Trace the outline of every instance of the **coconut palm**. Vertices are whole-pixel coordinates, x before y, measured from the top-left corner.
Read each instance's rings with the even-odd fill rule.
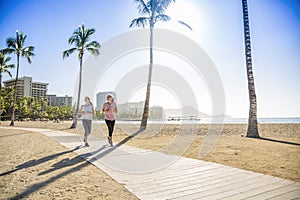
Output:
[[[246,64],[248,83],[249,100],[250,104],[249,113],[248,124],[247,137],[250,137],[259,138],[258,128],[257,123],[257,104],[255,88],[254,82],[254,78],[252,64],[251,48],[250,33],[249,20],[248,9],[247,0],[242,0],[243,11],[244,27],[244,36],[245,48]]]
[[[77,114],[79,110],[80,95],[81,91],[82,75],[82,70],[83,58],[85,51],[87,51],[92,54],[96,56],[99,55],[100,44],[96,41],[91,41],[90,43],[90,37],[95,33],[95,29],[93,28],[89,29],[84,26],[85,25],[80,25],[73,33],[71,37],[70,37],[68,41],[70,45],[74,45],[74,47],[67,50],[63,52],[63,59],[70,56],[73,52],[77,51],[78,53],[78,57],[80,66],[79,73],[79,83],[77,100],[74,118],[73,122],[70,128],[76,128],[77,122]]]
[[[25,48],[25,41],[27,37],[27,35],[25,35],[21,32],[20,34],[17,29],[16,34],[16,38],[11,37],[6,40],[7,45],[8,47],[2,50],[2,53],[6,54],[10,54],[13,53],[16,55],[17,59],[17,69],[14,87],[14,98],[12,108],[12,112],[11,121],[10,125],[12,126],[14,125],[15,115],[15,106],[17,94],[17,85],[19,73],[20,61],[20,57],[22,57],[26,58],[30,65],[32,61],[31,57],[32,58],[34,55],[34,47],[32,46],[26,46]]]
[[[176,1],[174,0],[146,0],[148,1],[140,0],[135,0],[139,14],[143,15],[142,16],[134,19],[131,21],[130,27],[142,27],[144,28],[149,25],[150,29],[150,60],[148,76],[147,88],[146,93],[146,97],[142,119],[140,129],[142,130],[146,129],[149,112],[150,92],[152,76],[153,62],[153,30],[157,22],[167,22],[171,20],[171,17],[165,14],[165,12],[170,5],[172,3]],[[187,27],[192,30],[192,29],[189,25],[182,21],[178,20],[178,24],[179,23]]]
[[[12,76],[12,75],[10,71],[10,70],[15,67],[14,66],[13,64],[8,64],[8,63],[11,59],[11,58],[4,55],[5,54],[0,53],[0,98],[2,98],[2,77],[4,73],[8,74],[11,78]],[[0,120],[1,122],[2,107],[1,102],[2,102],[0,99]]]
[[[5,73],[9,75],[9,77],[12,77],[12,75],[10,71],[10,70],[14,68],[14,64],[8,64],[8,63],[11,59],[11,58],[4,55],[5,54],[0,53],[0,95],[1,97],[2,85],[2,78],[4,73],[5,75]]]
[[[2,88],[2,94],[0,98],[1,106],[1,112],[7,114],[11,110],[12,106],[14,90],[13,88]],[[8,118],[6,117],[5,117],[6,119]]]

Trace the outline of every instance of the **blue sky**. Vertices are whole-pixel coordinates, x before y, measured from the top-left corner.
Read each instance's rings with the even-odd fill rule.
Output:
[[[31,66],[22,60],[20,74],[22,75],[33,76],[35,80],[49,82],[49,93],[73,95],[74,85],[78,71],[78,62],[74,56],[62,61],[62,51],[69,48],[67,41],[75,28],[82,23],[89,27],[93,27],[97,30],[93,38],[101,43],[121,33],[129,30],[128,26],[131,20],[139,15],[132,0],[5,0],[0,0],[0,48],[4,48],[6,38],[14,36],[16,28],[28,35],[26,43],[36,47],[36,55]],[[258,102],[258,113],[260,117],[300,117],[300,37],[300,0],[249,0],[249,4],[253,57],[253,63]],[[170,29],[186,34],[204,48],[215,64],[221,76],[224,85],[226,98],[226,113],[235,117],[248,117],[248,99],[244,53],[242,18],[241,0],[178,0],[167,12],[172,18],[179,18],[190,24],[194,28],[192,32],[172,23],[166,24],[159,24],[159,27]],[[157,96],[161,90],[157,89],[152,97],[153,105],[162,100]]]

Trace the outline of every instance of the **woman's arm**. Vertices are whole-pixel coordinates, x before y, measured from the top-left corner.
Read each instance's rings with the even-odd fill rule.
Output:
[[[102,110],[104,113],[106,110],[106,104],[104,102]]]
[[[92,109],[91,113],[94,114],[95,113],[94,106],[92,104]]]
[[[115,107],[114,105],[115,109],[116,110],[114,110],[116,114],[118,112],[117,105],[118,104],[114,103]]]
[[[83,106],[81,106],[79,111],[78,114],[82,114],[83,112]]]

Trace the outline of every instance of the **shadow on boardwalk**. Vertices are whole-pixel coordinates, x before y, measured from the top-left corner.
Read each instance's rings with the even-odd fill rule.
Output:
[[[74,167],[65,171],[46,180],[32,185],[29,188],[13,197],[10,199],[21,199],[28,196],[33,193],[45,187],[51,183],[67,175],[71,174],[84,168],[90,164],[90,163],[85,160],[86,159],[96,154],[97,154],[97,158],[103,157],[104,156],[115,150],[119,147],[123,145],[143,131],[137,131],[124,139],[118,143],[114,146],[106,150],[105,150],[108,145],[104,145],[98,149],[92,152],[81,154],[71,159],[64,159],[52,165],[52,168],[38,174],[39,175],[43,175],[63,168],[73,166],[73,165],[78,165]],[[73,152],[83,147],[84,146],[78,146],[71,150],[66,151],[51,155],[45,157],[37,160],[32,160],[16,167],[16,169],[0,174],[0,177],[17,171],[23,169],[38,165],[44,163],[60,156],[66,154]],[[96,153],[102,152],[99,154]]]

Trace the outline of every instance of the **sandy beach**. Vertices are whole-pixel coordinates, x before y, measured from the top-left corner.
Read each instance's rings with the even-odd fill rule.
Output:
[[[247,124],[225,124],[222,130],[222,133],[212,151],[204,158],[199,158],[199,150],[205,138],[209,125],[201,125],[197,132],[193,141],[183,155],[187,157],[219,163],[239,168],[271,175],[295,181],[300,182],[300,124],[259,124],[260,135],[263,139],[254,139],[245,137]],[[98,169],[79,158],[73,152],[69,152],[62,155],[52,158],[45,162],[18,170],[15,172],[1,177],[1,193],[8,197],[22,192],[28,190],[31,186],[50,179],[68,170],[72,172],[47,184],[41,189],[31,194],[31,199],[36,199],[40,197],[46,197],[59,199],[63,193],[72,199],[84,196],[91,199],[102,198],[109,199],[114,197],[128,199],[136,198],[124,188]],[[31,160],[38,160],[48,156],[67,151],[66,149],[48,138],[37,133],[29,133],[25,131],[7,130],[4,133],[1,128],[1,158],[6,161],[1,163],[1,173],[14,169]],[[157,151],[161,151],[172,154],[176,154],[176,145],[166,151],[164,148],[170,144],[178,134],[186,134],[183,132],[177,133],[180,129],[179,125],[166,125],[158,132],[152,135],[157,127],[152,125],[146,132],[129,139],[125,144]],[[80,136],[83,128],[79,125],[77,129],[68,129],[71,122],[54,123],[52,122],[17,122],[15,126],[22,127],[43,128],[67,131]],[[114,142],[116,143],[127,138],[138,128],[137,125],[122,125],[120,124],[115,127]],[[105,139],[107,130],[105,124],[93,124],[92,136]],[[46,173],[41,176],[37,174],[50,170],[52,173]],[[2,122],[3,127],[9,126],[7,122]],[[68,162],[60,162],[66,158]],[[82,164],[87,165],[81,168]],[[55,170],[51,171],[54,165]]]
[[[41,199],[123,199],[137,199],[134,195],[127,191],[125,188],[99,169],[78,156],[78,155],[45,136],[37,133],[19,130],[0,129],[0,157],[1,161],[0,168],[0,199],[21,199],[24,195],[28,199],[40,200]]]

